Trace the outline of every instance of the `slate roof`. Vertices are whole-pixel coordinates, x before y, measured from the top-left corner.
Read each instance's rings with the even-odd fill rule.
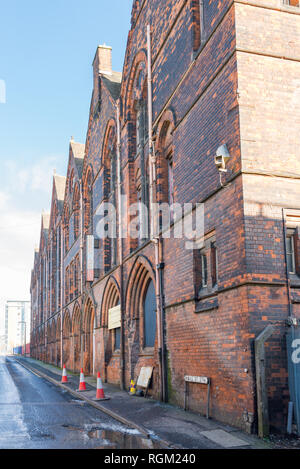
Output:
[[[60,213],[63,209],[63,205],[65,192],[66,181],[66,177],[55,174],[53,177],[54,177],[54,180],[56,191],[58,202],[58,206]]]
[[[101,74],[101,77],[104,84],[110,93],[114,100],[118,99],[120,95],[121,83],[122,77],[122,73],[120,72],[112,72],[112,74],[111,75]]]
[[[43,229],[46,230],[50,229],[49,228],[50,220],[50,214],[48,213],[43,213],[42,216]]]
[[[75,142],[72,140],[71,139],[70,144],[73,154],[75,161],[75,162],[78,172],[80,178],[82,175],[83,162],[85,153],[85,145],[80,143]]]

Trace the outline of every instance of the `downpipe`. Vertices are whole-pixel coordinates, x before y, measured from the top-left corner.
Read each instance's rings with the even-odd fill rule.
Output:
[[[161,254],[161,240],[156,229],[154,222],[153,211],[151,205],[155,203],[154,196],[154,186],[156,182],[156,158],[153,137],[153,132],[152,89],[152,71],[151,48],[151,34],[150,25],[147,25],[147,53],[148,71],[147,75],[148,95],[148,118],[149,140],[149,173],[150,185],[149,189],[150,211],[150,237],[151,241],[154,245],[155,253],[155,283],[156,301],[157,317],[158,337],[159,359],[160,393],[160,400],[163,402],[167,402],[167,376],[166,359],[165,336],[164,331],[165,327],[163,300],[162,265],[163,266]]]
[[[120,356],[120,388],[124,391],[126,386],[125,381],[125,325],[124,323],[125,319],[124,314],[125,310],[124,305],[124,299],[123,276],[123,257],[122,234],[122,202],[121,195],[122,191],[121,187],[122,183],[121,176],[121,142],[120,119],[120,104],[119,99],[116,105],[117,119],[117,170],[118,204],[118,224],[119,228],[118,239],[119,263],[120,267],[120,296],[121,318],[121,340],[120,347],[121,351]]]

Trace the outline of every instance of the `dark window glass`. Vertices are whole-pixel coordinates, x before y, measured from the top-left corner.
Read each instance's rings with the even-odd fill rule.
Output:
[[[120,348],[120,336],[121,328],[116,328],[115,331],[115,350],[119,350]]]
[[[295,258],[294,241],[293,234],[292,232],[288,232],[286,240],[286,250],[287,262],[288,272],[294,274],[295,272]]]
[[[201,254],[201,269],[202,275],[201,273],[202,279],[202,288],[207,287],[207,276],[208,278],[207,269],[207,257],[205,254]]]
[[[213,288],[217,283],[218,279],[218,266],[217,253],[217,249],[214,241],[212,244],[211,242],[211,272],[212,284]]]
[[[150,281],[147,290],[144,302],[144,347],[154,347],[155,342],[156,328],[156,299],[154,285],[152,281]]]

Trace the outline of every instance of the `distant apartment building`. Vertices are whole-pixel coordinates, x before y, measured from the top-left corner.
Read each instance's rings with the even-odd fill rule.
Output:
[[[5,347],[7,353],[13,353],[13,348],[21,346],[25,343],[29,343],[30,339],[30,301],[10,300],[6,302],[5,311]],[[25,333],[26,335],[26,342],[25,339]]]

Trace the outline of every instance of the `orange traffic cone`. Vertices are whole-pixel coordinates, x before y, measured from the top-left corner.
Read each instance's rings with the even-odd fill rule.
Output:
[[[111,398],[105,396],[103,388],[102,380],[100,374],[100,372],[98,372],[97,379],[97,386],[96,397],[94,400],[98,401],[99,400],[108,400]]]
[[[104,399],[105,399],[105,395],[104,392],[101,378],[100,373],[101,372],[98,372],[97,379],[97,385],[96,398],[97,400]]]
[[[66,369],[65,364],[63,367],[62,381],[61,379],[62,384],[63,383],[67,383],[68,381]]]
[[[80,378],[80,382],[78,391],[86,391],[86,386],[83,370],[81,367]]]

